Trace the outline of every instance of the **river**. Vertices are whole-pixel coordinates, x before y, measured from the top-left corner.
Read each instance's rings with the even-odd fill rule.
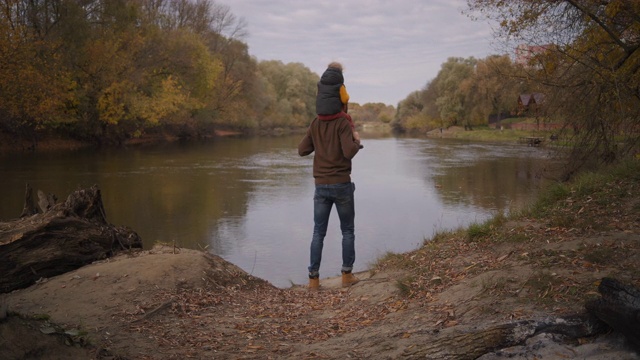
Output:
[[[167,145],[118,150],[59,152],[44,154],[23,154],[0,157],[0,222],[16,218],[23,208],[25,183],[63,199],[75,189],[97,184],[101,190],[108,222],[128,226],[140,234],[147,249],[157,243],[166,243],[186,248],[205,249],[280,287],[305,283],[313,221],[312,213],[313,201],[312,156],[301,158],[296,153],[300,135],[278,137],[222,138],[208,143]],[[540,185],[538,171],[548,159],[546,149],[511,143],[482,143],[458,140],[383,136],[368,138],[363,134],[365,148],[354,158],[352,178],[356,185],[356,271],[365,270],[386,252],[405,252],[416,248],[435,233],[485,221],[495,214],[524,206],[534,198]],[[338,276],[341,263],[339,222],[334,209],[331,217],[323,254],[321,277]]]

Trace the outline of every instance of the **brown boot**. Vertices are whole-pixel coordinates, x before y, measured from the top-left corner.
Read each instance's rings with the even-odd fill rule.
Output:
[[[342,272],[342,287],[348,287],[360,281],[359,279],[354,276],[351,272]]]
[[[309,287],[308,285],[309,290],[315,291],[319,290],[320,283],[319,282],[319,278],[317,277],[315,278],[309,278]]]

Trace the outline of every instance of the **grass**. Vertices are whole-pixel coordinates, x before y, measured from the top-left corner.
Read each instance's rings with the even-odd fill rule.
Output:
[[[496,234],[496,229],[500,228],[505,222],[508,218],[503,214],[501,213],[496,215],[492,218],[480,224],[476,223],[472,223],[467,229],[467,237],[469,241],[477,241],[488,238]]]
[[[467,229],[463,228],[459,228],[461,229],[446,231],[437,231],[431,238],[427,238],[423,239],[423,246],[429,247],[433,247],[437,246],[437,244],[441,242],[446,241],[452,236],[462,235],[466,233]]]
[[[565,199],[569,196],[570,192],[569,188],[564,184],[554,184],[541,193],[538,198],[530,208],[528,211],[526,210],[519,213],[523,216],[532,215],[538,217],[542,217],[546,215],[558,201]]]
[[[399,254],[388,251],[374,262],[369,268],[374,270],[379,269],[383,267],[392,267],[400,269],[408,269],[416,267],[416,263],[402,254]]]
[[[490,236],[492,232],[492,227],[488,221],[482,224],[474,223],[469,226],[467,230],[467,237],[469,241],[477,241]]]
[[[610,224],[620,221],[630,224],[638,218],[632,214],[640,212],[640,201],[630,197],[637,193],[640,179],[640,160],[633,159],[626,162],[594,172],[586,172],[574,178],[571,182],[548,185],[531,206],[506,214],[501,213],[484,222],[471,224],[467,227],[451,231],[436,232],[431,239],[426,239],[421,248],[406,254],[386,254],[380,258],[375,266],[379,268],[389,267],[410,272],[396,283],[401,294],[413,296],[425,289],[441,288],[447,286],[464,265],[451,263],[458,252],[491,247],[500,243],[525,244],[532,242],[530,251],[515,254],[518,261],[530,262],[536,268],[525,285],[543,303],[551,300],[552,296],[572,296],[583,290],[570,282],[563,279],[548,269],[582,266],[580,259],[597,266],[615,266],[616,259],[621,259],[625,250],[617,246],[595,246],[563,250],[542,249],[535,251],[535,241],[557,241],[577,231],[596,231],[612,229]],[[481,285],[485,288],[498,289],[507,284],[502,280],[495,280]],[[430,283],[430,273],[441,274],[445,280],[442,285]],[[640,274],[640,269],[626,268],[626,275]],[[485,270],[501,264],[497,262],[484,262]],[[530,227],[526,224],[539,224],[538,227]],[[504,226],[515,221],[515,226]],[[625,208],[620,208],[629,200]]]
[[[627,185],[621,184],[625,181],[636,181],[640,179],[640,161],[630,159],[619,164],[607,167],[595,172],[585,172],[577,176],[569,183],[557,183],[546,188],[529,208],[519,213],[523,217],[546,218],[550,226],[575,227],[588,225],[595,228],[603,214],[602,211],[610,211],[615,208],[615,203],[622,200],[631,195]],[[640,208],[637,204],[633,207]]]
[[[401,296],[407,297],[411,296],[413,292],[413,288],[412,284],[415,280],[411,277],[405,277],[407,278],[398,279],[396,282],[396,287],[399,291]]]
[[[373,264],[374,268],[380,264],[389,263],[396,263],[400,261],[401,261],[401,255],[388,251]]]
[[[446,134],[446,137],[480,141],[502,141],[517,142],[522,137],[530,137],[532,136],[548,138],[554,131],[538,131],[518,130],[506,129],[502,130],[490,128],[487,126],[476,126],[473,130],[469,131],[459,130],[461,131],[451,131]]]
[[[41,321],[49,321],[50,319],[50,315],[46,314],[35,314],[31,316],[31,319]]]

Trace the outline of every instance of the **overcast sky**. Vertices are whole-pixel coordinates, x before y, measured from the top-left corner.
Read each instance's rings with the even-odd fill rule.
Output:
[[[394,106],[412,92],[421,89],[436,76],[442,64],[450,57],[470,57],[483,58],[491,54],[501,53],[493,47],[491,27],[487,22],[473,21],[461,12],[466,8],[466,0],[345,0],[341,1],[309,0],[219,0],[228,6],[236,17],[246,19],[248,35],[244,40],[248,45],[250,54],[260,60],[279,60],[285,63],[296,62],[303,64],[320,76],[330,61],[340,61],[344,67],[345,84],[353,102],[363,104],[369,102],[383,102]]]

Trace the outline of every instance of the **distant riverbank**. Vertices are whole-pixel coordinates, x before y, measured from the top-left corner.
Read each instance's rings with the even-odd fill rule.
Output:
[[[96,147],[97,145],[60,134],[39,134],[33,139],[26,138],[0,132],[0,154],[32,152],[45,152],[71,150]],[[432,130],[421,135],[429,137],[456,138],[483,141],[518,141],[520,137],[535,136],[549,138],[553,132],[549,131],[514,130],[510,129],[496,130],[485,126],[476,127],[472,130],[466,130],[460,126],[453,126],[446,128]],[[135,146],[180,141],[179,137],[156,134],[152,135],[145,135],[140,137],[127,139],[121,146]],[[363,133],[390,133],[391,129],[388,124],[364,123],[357,130]],[[298,129],[274,129],[259,131],[256,136],[277,136],[295,133],[304,133],[304,128]],[[239,130],[219,129],[214,132],[210,138],[221,137],[250,135]]]
[[[464,127],[458,126],[451,126],[451,127],[440,129],[435,129],[425,133],[429,137],[456,138],[480,141],[517,141],[521,138],[534,136],[549,139],[553,132],[554,131],[542,130],[524,130],[502,129],[495,129],[484,126],[472,128],[474,130],[465,130]]]

